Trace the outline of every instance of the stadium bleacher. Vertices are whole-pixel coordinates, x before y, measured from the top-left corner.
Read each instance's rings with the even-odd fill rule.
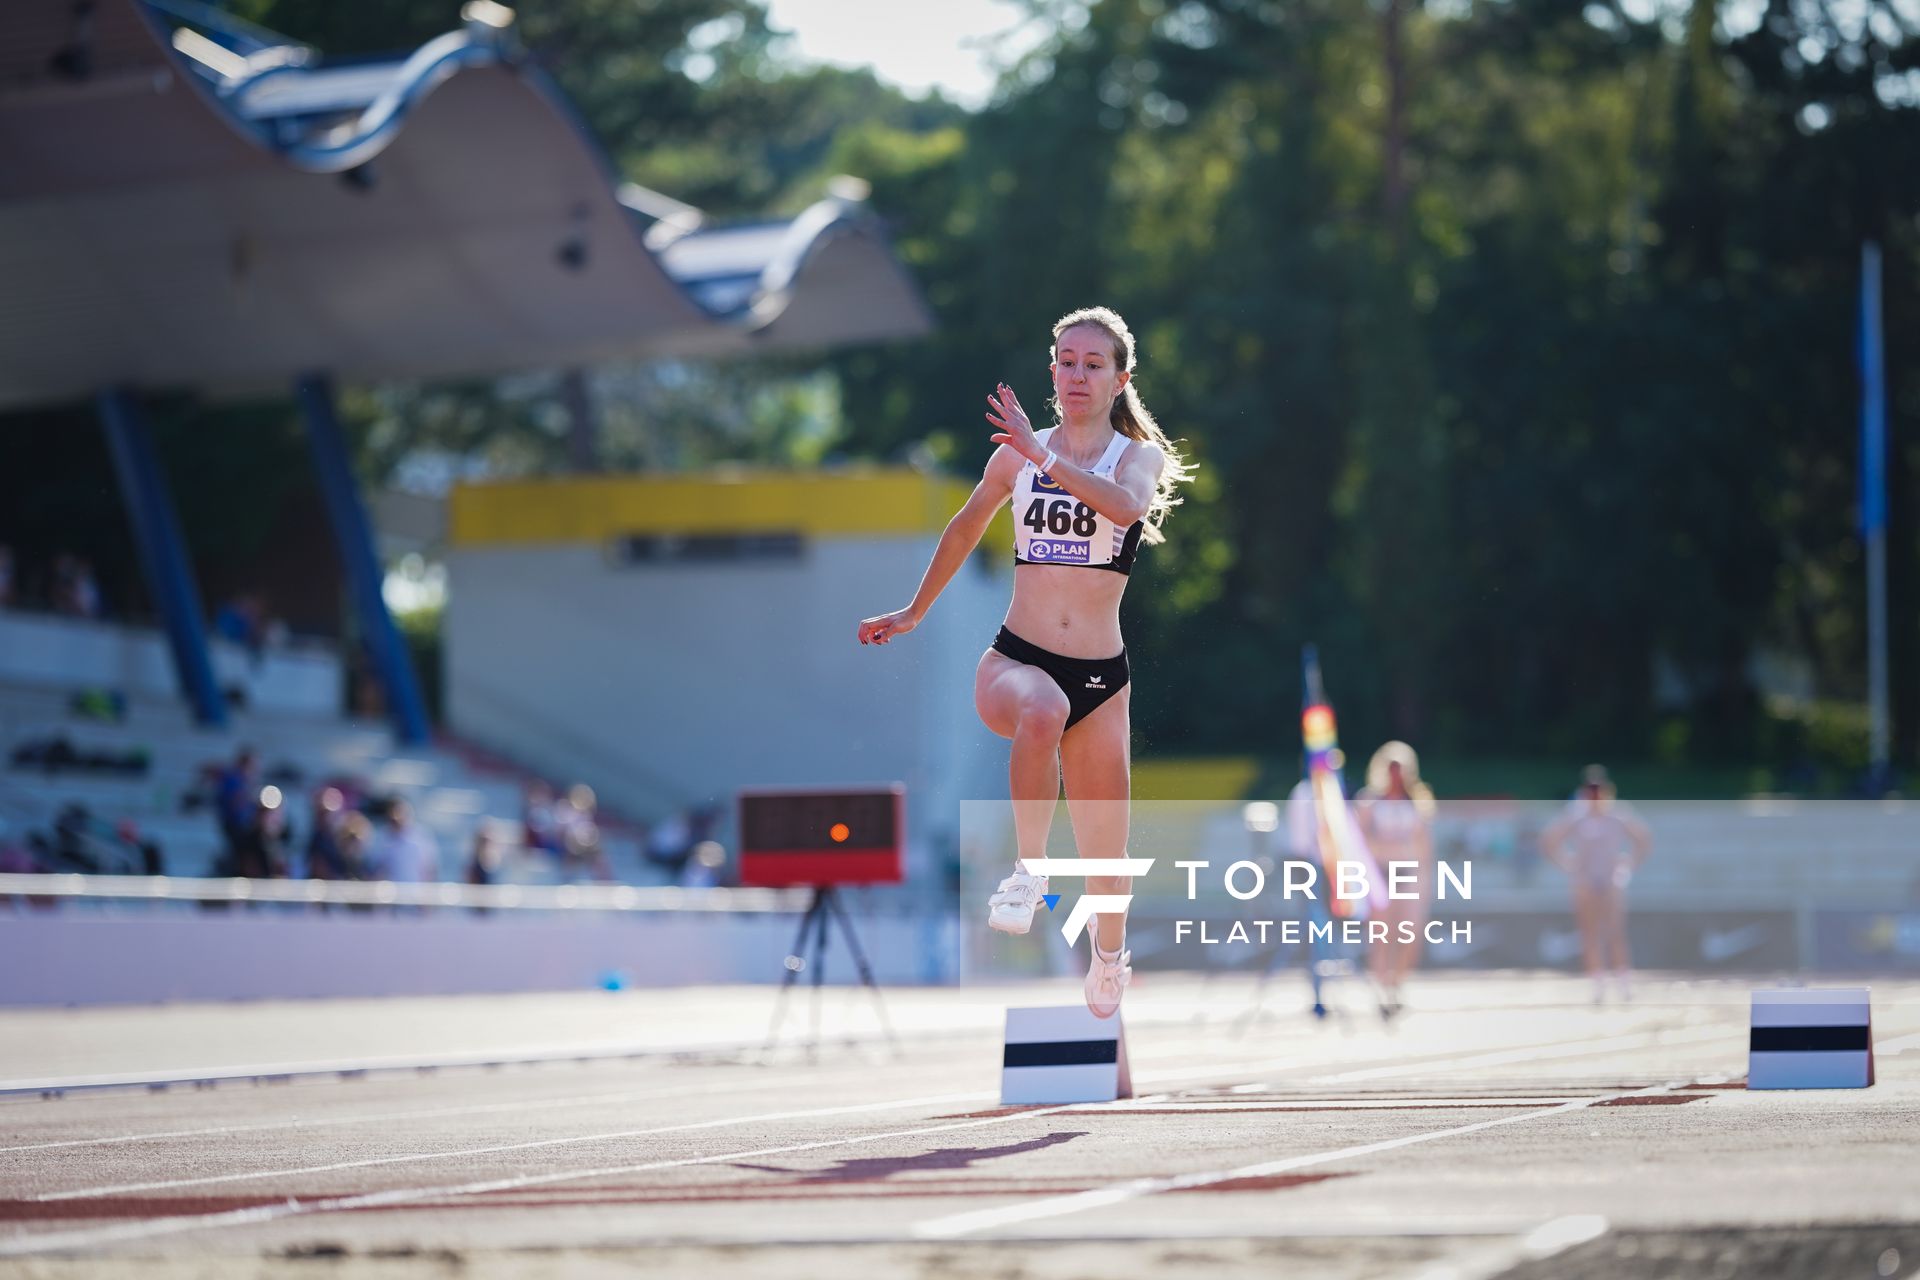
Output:
[[[312,792],[332,779],[353,778],[373,797],[406,799],[439,845],[441,879],[460,878],[477,829],[489,822],[511,842],[518,839],[523,777],[475,769],[461,752],[449,748],[402,749],[385,723],[256,709],[235,711],[229,728],[214,732],[196,724],[182,700],[127,694],[125,718],[113,724],[73,714],[71,689],[14,683],[0,683],[0,824],[17,843],[33,830],[50,830],[62,808],[78,803],[107,825],[130,820],[144,839],[159,843],[170,875],[212,875],[222,847],[212,807],[195,799],[205,791],[207,767],[227,764],[244,744],[259,753],[263,781],[280,786],[297,844],[303,844],[309,830]],[[66,740],[82,753],[146,754],[149,767],[137,776],[65,769],[55,772],[11,763],[19,746],[54,738]],[[617,876],[629,880],[646,879],[631,837],[608,835],[608,852]],[[519,850],[501,868],[508,879],[535,882],[553,877],[550,864]]]

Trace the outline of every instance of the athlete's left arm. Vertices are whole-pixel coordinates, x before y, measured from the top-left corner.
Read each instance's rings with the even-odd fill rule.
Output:
[[[1636,869],[1646,861],[1651,849],[1651,834],[1647,826],[1635,815],[1629,813],[1620,815],[1622,823],[1633,846],[1632,868]]]
[[[1112,479],[1100,477],[1060,459],[1049,474],[1061,487],[1097,512],[1125,528],[1142,519],[1150,507],[1165,458],[1164,452],[1154,443],[1136,441],[1127,448]]]

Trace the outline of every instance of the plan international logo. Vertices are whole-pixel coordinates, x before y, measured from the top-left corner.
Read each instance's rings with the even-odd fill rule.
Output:
[[[1035,561],[1058,562],[1087,562],[1090,558],[1090,543],[1081,541],[1034,538],[1029,542],[1028,559]]]

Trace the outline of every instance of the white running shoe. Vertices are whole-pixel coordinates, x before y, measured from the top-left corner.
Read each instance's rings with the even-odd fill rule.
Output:
[[[1130,951],[1123,950],[1110,958],[1103,956],[1097,942],[1091,947],[1092,959],[1085,985],[1085,994],[1088,1008],[1097,1018],[1110,1018],[1119,1009],[1124,990],[1131,980]]]
[[[989,927],[1010,934],[1024,934],[1029,931],[1037,908],[1048,888],[1047,877],[1029,874],[1024,868],[1016,867],[1015,871],[1000,882],[997,890],[989,899]]]

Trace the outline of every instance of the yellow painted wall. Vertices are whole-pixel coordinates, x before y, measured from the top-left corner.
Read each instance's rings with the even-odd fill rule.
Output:
[[[1132,767],[1132,795],[1138,801],[1204,801],[1237,800],[1245,797],[1259,771],[1258,762],[1250,757],[1215,757],[1162,760],[1134,760]]]
[[[693,474],[568,477],[459,485],[449,499],[449,532],[452,545],[463,548],[518,544],[598,543],[624,534],[794,532],[820,537],[873,537],[938,534],[967,498],[972,484],[904,469],[873,470],[789,473],[740,471]],[[1011,548],[1011,515],[1003,508],[981,544]]]

